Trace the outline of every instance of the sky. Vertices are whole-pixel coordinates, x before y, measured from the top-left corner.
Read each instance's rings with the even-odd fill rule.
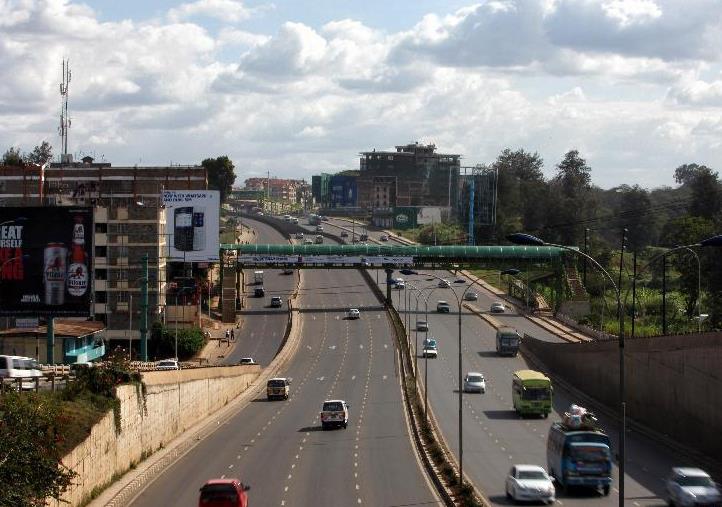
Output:
[[[638,184],[645,188],[674,186],[674,168],[692,162],[722,170],[722,0],[491,0],[474,3],[458,0],[379,1],[319,0],[238,1],[234,0],[102,0],[82,2],[63,0],[0,0],[0,150],[15,146],[26,152],[47,139],[60,154],[59,126],[61,65],[68,58],[71,67],[69,152],[77,156],[90,155],[116,165],[198,164],[204,158],[228,155],[236,166],[237,183],[258,175],[309,179],[312,174],[359,168],[359,151],[384,150],[412,142],[435,143],[439,152],[461,154],[463,167],[492,163],[504,148],[537,152],[543,158],[545,175],[550,178],[566,152],[575,148],[591,167],[593,183],[603,188]]]

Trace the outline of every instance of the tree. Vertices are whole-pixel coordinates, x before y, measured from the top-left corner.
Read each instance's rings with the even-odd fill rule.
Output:
[[[549,200],[547,224],[545,228],[545,236],[551,240],[568,244],[578,244],[582,241],[584,226],[582,222],[593,216],[597,205],[593,197],[591,183],[591,169],[580,155],[577,150],[570,150],[557,166],[557,171],[549,186]]]
[[[201,164],[208,171],[208,180],[209,188],[219,190],[221,203],[225,202],[228,195],[231,191],[236,178],[234,171],[234,165],[230,159],[224,155],[214,159],[210,158],[203,160]]]
[[[497,158],[491,167],[496,170],[498,176],[497,185],[497,236],[503,238],[509,233],[524,230],[530,231],[537,229],[544,223],[544,208],[540,203],[546,193],[544,179],[542,171],[543,160],[538,153],[529,153],[522,149],[514,151],[506,148]]]
[[[52,147],[47,141],[43,141],[40,146],[35,146],[32,152],[27,154],[25,158],[26,161],[37,164],[42,165],[52,159]]]
[[[23,393],[7,392],[0,395],[0,455],[2,459],[0,469],[0,484],[6,485],[0,489],[0,505],[31,507],[45,506],[47,497],[59,498],[70,485],[77,474],[63,465],[61,448],[59,444],[62,440],[60,405],[56,397],[50,397],[43,393]]]
[[[685,164],[675,169],[675,181],[683,185],[691,188],[692,194],[692,199],[689,208],[690,215],[713,219],[719,213],[722,208],[722,198],[718,173],[706,166],[695,164]]]
[[[687,317],[691,318],[696,312],[698,292],[697,288],[699,283],[704,287],[717,287],[712,280],[714,276],[714,270],[719,253],[712,249],[712,251],[697,250],[700,260],[702,273],[706,275],[700,283],[698,279],[698,267],[694,255],[687,251],[681,250],[667,257],[671,264],[680,274],[681,290],[684,294]],[[714,223],[710,220],[702,217],[686,216],[669,221],[665,226],[662,235],[662,243],[667,247],[672,248],[679,245],[695,244],[704,239],[714,236],[716,232]],[[717,299],[722,299],[717,289],[710,292],[713,302]],[[717,315],[718,322],[722,319],[722,315]],[[722,300],[719,307],[722,308]]]
[[[20,149],[11,146],[4,154],[2,160],[4,165],[15,165],[15,166],[23,164],[23,159],[20,152]]]
[[[659,225],[656,216],[653,210],[649,192],[638,185],[631,186],[624,185],[618,188],[620,196],[618,208],[616,213],[620,221],[620,228],[625,225],[628,230],[628,246],[630,250],[640,252],[644,247],[655,243]]]

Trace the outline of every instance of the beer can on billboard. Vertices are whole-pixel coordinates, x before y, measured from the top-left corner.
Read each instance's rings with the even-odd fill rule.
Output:
[[[44,268],[43,272],[45,289],[44,296],[44,301],[46,305],[53,306],[59,306],[64,304],[65,300],[66,267],[67,249],[63,243],[48,243],[44,250]]]

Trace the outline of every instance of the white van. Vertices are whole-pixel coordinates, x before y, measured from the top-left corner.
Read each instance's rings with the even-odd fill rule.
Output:
[[[262,271],[254,271],[254,284],[263,284],[264,272]]]
[[[5,378],[28,378],[41,377],[42,373],[39,365],[35,359],[21,356],[0,355],[0,377]]]

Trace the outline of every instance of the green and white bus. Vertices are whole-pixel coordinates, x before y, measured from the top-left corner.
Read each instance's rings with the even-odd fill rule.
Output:
[[[513,404],[515,410],[520,416],[533,415],[541,415],[546,418],[552,409],[552,390],[551,380],[541,372],[530,370],[519,370],[514,373],[513,378],[512,390]]]

